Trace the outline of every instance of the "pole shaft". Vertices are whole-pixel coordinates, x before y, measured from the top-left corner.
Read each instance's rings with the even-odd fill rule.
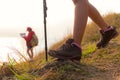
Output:
[[[47,48],[47,32],[46,21],[47,13],[47,9],[46,0],[43,0],[43,7],[44,19],[44,29],[45,41],[45,51],[46,57],[46,61],[48,61]]]

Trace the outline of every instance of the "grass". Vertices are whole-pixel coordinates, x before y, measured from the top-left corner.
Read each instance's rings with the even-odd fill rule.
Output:
[[[96,44],[90,43],[86,46],[85,47],[83,50],[83,53],[82,54],[83,58],[87,58],[86,57],[91,55],[92,54],[96,51]]]
[[[98,27],[95,23],[91,22],[93,23],[88,24],[86,29],[82,44],[83,48],[83,52],[81,62],[81,64],[77,65],[73,63],[69,62],[60,62],[62,63],[54,62],[53,60],[50,56],[48,64],[51,63],[48,67],[44,69],[43,68],[47,65],[45,59],[45,53],[46,52],[42,51],[34,57],[34,62],[29,62],[26,57],[21,54],[17,49],[11,48],[21,58],[23,59],[19,61],[21,62],[18,62],[8,56],[9,61],[10,62],[4,65],[5,66],[0,66],[0,68],[2,68],[4,67],[5,70],[1,70],[0,73],[0,80],[7,80],[8,78],[12,80],[89,80],[90,78],[100,78],[101,76],[96,75],[99,74],[104,74],[106,70],[103,69],[103,67],[105,67],[110,64],[120,65],[120,55],[119,51],[120,49],[120,45],[119,43],[120,37],[118,37],[110,42],[110,43],[107,48],[102,49],[98,50],[96,47],[96,43],[99,39],[100,35],[99,34]],[[108,24],[116,26],[116,27],[119,33],[120,29],[119,27],[120,25],[120,14],[119,14],[112,13],[107,15],[103,18],[108,22]],[[52,49],[56,49],[64,43],[69,37],[70,39],[72,35],[70,34],[71,35],[67,34],[69,35],[62,40],[56,43],[49,48]],[[43,70],[41,73],[42,68]],[[105,79],[100,79],[103,80]],[[93,79],[95,80],[97,79]],[[95,73],[97,74],[94,74]],[[104,78],[104,75],[103,76]],[[78,78],[75,78],[76,77]]]

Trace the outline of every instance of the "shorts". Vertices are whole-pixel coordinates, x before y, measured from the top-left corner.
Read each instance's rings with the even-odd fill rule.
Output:
[[[29,45],[28,46],[27,44],[27,48],[30,49],[33,47]]]

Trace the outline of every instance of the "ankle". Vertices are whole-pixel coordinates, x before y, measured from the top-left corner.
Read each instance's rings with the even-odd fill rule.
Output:
[[[104,29],[101,30],[104,32],[108,31],[114,28],[113,27],[113,26],[109,26]]]
[[[71,44],[74,45],[81,49],[82,49],[80,45],[78,43],[74,42]]]

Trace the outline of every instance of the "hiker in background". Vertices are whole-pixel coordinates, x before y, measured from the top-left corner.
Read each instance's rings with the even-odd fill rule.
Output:
[[[27,45],[27,53],[28,53],[29,57],[30,58],[30,61],[33,61],[33,47],[38,45],[38,43],[36,45],[34,45],[34,40],[33,39],[34,39],[34,36],[37,38],[37,36],[35,35],[35,32],[34,32],[31,27],[27,27],[27,34],[25,34],[25,35],[24,34],[21,34],[23,38],[26,40],[26,45]],[[23,35],[24,35],[24,36]],[[38,41],[37,42],[38,42]]]
[[[75,13],[74,20],[74,26],[73,35],[73,39],[68,39],[65,44],[64,44],[59,48],[56,50],[51,50],[47,53],[51,56],[59,59],[68,59],[74,61],[72,60],[79,61],[80,61],[82,54],[82,49],[81,44],[84,33],[86,26],[88,17],[89,17],[99,26],[100,30],[101,38],[99,42],[98,42],[96,46],[100,49],[101,48],[106,47],[106,46],[112,38],[116,37],[118,34],[115,28],[112,26],[106,23],[100,14],[95,7],[91,4],[90,4],[88,0],[73,0],[73,2],[75,6],[75,11],[74,15]]]

